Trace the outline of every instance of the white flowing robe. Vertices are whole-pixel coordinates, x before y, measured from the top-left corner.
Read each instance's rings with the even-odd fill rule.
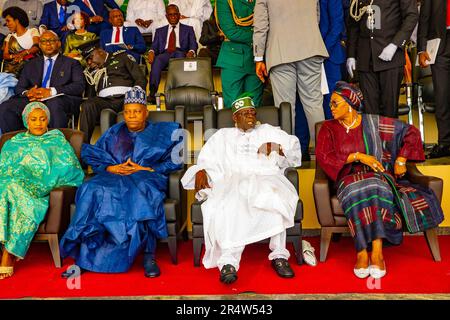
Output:
[[[180,11],[180,14],[190,18],[182,19],[181,18],[180,23],[188,25],[193,27],[195,33],[196,39],[198,43],[201,36],[203,22],[209,19],[213,11],[210,0],[169,0],[169,4],[173,4],[177,5]],[[199,48],[203,46],[199,44]]]
[[[129,0],[127,8],[126,20],[124,24],[126,26],[134,26],[139,29],[141,33],[145,34],[151,32],[154,38],[155,30],[164,25],[168,24],[166,17],[166,13],[165,6],[163,0]],[[149,20],[153,20],[152,24],[148,28],[144,28],[138,25],[134,22],[138,19]]]
[[[207,172],[211,188],[200,190],[195,197],[200,200],[206,199],[201,206],[202,209],[206,251],[202,262],[206,268],[216,267],[222,250],[243,246],[271,237],[284,231],[294,225],[294,217],[299,196],[294,186],[284,175],[284,169],[293,166],[297,167],[301,165],[301,153],[299,139],[295,136],[289,135],[278,127],[263,124],[250,131],[244,132],[236,128],[225,128],[218,131],[206,142],[199,155],[197,163],[188,169],[181,181],[185,189],[195,189],[195,176],[197,172],[203,169]],[[272,152],[269,157],[256,152],[263,143],[274,142],[280,144],[286,157],[279,156],[277,152]]]

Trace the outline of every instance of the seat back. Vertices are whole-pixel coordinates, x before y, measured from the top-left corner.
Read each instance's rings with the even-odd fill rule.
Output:
[[[185,128],[185,110],[183,106],[177,106],[175,110],[153,111],[149,111],[147,119],[153,122],[176,122],[180,124],[182,128]],[[119,112],[116,119],[116,123],[124,121],[123,112]]]
[[[284,102],[280,104],[280,108],[273,106],[265,106],[256,108],[257,112],[257,120],[262,123],[266,123],[275,126],[279,126],[283,130],[289,134],[292,134],[291,111],[290,103]],[[212,128],[218,129],[230,127],[234,127],[234,123],[232,117],[232,109],[229,108],[216,111],[214,108],[208,108],[204,117],[205,121],[205,131]],[[209,137],[205,136],[205,140]],[[208,114],[213,113],[215,114]]]
[[[84,133],[80,131],[66,128],[59,128],[55,130],[57,130],[61,131],[64,135],[67,141],[69,142],[73,149],[79,161],[81,161],[81,148],[83,143]],[[9,132],[2,135],[1,134],[0,141],[0,151],[6,142],[17,134],[23,132],[25,132],[25,130],[21,130],[19,131]]]
[[[212,104],[212,100],[211,93],[214,89],[211,61],[210,57],[199,57],[195,58],[181,58],[171,59],[169,63],[166,83],[165,84],[165,99],[166,109],[172,109],[178,105],[182,105],[186,107],[187,112],[196,112],[201,111],[203,106]]]

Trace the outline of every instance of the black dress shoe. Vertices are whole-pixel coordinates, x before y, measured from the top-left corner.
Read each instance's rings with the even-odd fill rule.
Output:
[[[425,157],[428,159],[431,159],[443,157],[450,156],[450,145],[435,144],[429,154]]]
[[[280,277],[286,278],[290,278],[294,277],[294,273],[289,264],[287,260],[283,258],[276,258],[278,259],[273,259],[271,263],[273,268]]]
[[[149,260],[145,260],[144,263],[144,273],[146,277],[152,278],[160,276],[160,270],[155,260],[153,259]]]
[[[236,281],[237,279],[237,272],[235,268],[235,267],[230,264],[227,264],[223,266],[220,273],[220,281],[226,284],[230,284]]]
[[[72,271],[67,270],[61,273],[61,277],[65,279],[72,277],[75,273],[75,270],[70,270]],[[79,275],[80,275],[86,272],[88,270],[78,267],[80,271]]]

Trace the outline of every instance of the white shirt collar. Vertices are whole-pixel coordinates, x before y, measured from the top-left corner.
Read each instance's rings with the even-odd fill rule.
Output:
[[[51,57],[44,56],[44,61],[45,61],[49,58],[51,58],[53,61],[54,63],[59,55],[59,53],[58,53],[56,54]]]
[[[179,21],[175,26],[175,30],[177,30],[178,29],[179,31],[179,27],[180,23]],[[171,28],[174,26],[170,24],[169,24],[169,31],[171,31]]]

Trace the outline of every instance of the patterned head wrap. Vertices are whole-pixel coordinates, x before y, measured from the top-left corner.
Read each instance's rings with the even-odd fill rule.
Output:
[[[335,88],[334,93],[335,93],[341,96],[351,107],[357,111],[360,111],[363,105],[363,97],[362,93],[358,87],[352,84],[342,81],[338,81]]]
[[[146,93],[140,86],[136,86],[131,89],[125,93],[124,104],[136,104],[147,105],[146,97]]]
[[[237,97],[237,98],[232,104],[232,110],[233,114],[243,109],[246,109],[251,108],[255,109],[254,103],[252,99],[253,97],[251,93],[247,92],[246,92]]]
[[[25,127],[28,129],[28,125],[27,121],[30,113],[35,109],[42,109],[46,114],[49,122],[50,120],[50,112],[46,105],[44,103],[36,101],[32,102],[31,102],[26,105],[22,113],[22,119]]]

